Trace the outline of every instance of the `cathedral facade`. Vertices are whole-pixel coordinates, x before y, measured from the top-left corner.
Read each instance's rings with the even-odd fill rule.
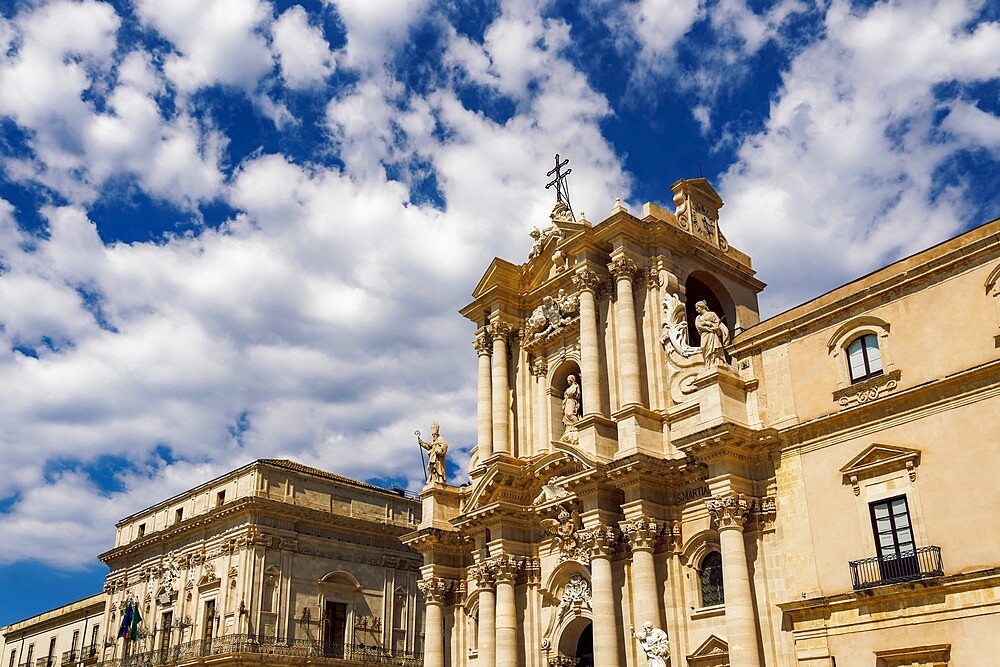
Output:
[[[492,261],[462,312],[477,327],[473,344],[478,360],[478,436],[466,487],[432,482],[422,491],[423,520],[403,541],[424,555],[420,586],[425,599],[424,650],[426,667],[689,666],[1000,665],[1000,551],[995,549],[1000,400],[1000,221],[993,221],[760,323],[756,295],[763,289],[748,256],[729,244],[719,227],[720,197],[703,178],[673,185],[674,212],[650,203],[636,216],[618,203],[609,217],[595,225],[557,202],[548,227],[534,230],[526,262]]]

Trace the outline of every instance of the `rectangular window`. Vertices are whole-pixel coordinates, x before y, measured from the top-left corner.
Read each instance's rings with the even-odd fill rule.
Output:
[[[183,508],[177,508],[175,511],[175,523],[180,523],[183,519]]]
[[[80,634],[79,629],[73,632],[71,644],[70,655],[70,661],[76,661],[76,654],[78,646]]]
[[[146,525],[143,523],[144,524],[139,524],[138,529],[138,533],[137,537],[142,538],[145,534]]]
[[[162,653],[166,654],[170,647],[171,643],[171,638],[172,631],[171,627],[173,623],[173,614],[171,610],[162,614],[160,642],[160,649]]]
[[[46,662],[47,667],[52,667],[53,665],[55,651],[56,645],[56,637],[52,637],[50,640],[50,643],[48,652]]]
[[[29,644],[27,651],[25,663],[24,664],[30,667],[32,662],[33,656],[34,645],[33,644]]]
[[[908,579],[919,575],[919,566],[917,560],[916,550],[906,497],[900,496],[870,504],[870,512],[882,581],[888,582]]]
[[[16,649],[12,650],[10,654],[9,667],[16,667]]]
[[[216,507],[222,506],[225,502],[226,491],[218,491],[216,498]]]
[[[99,624],[95,624],[93,627],[90,648],[89,657],[93,657],[97,654],[99,634]]]
[[[213,599],[205,602],[204,607],[204,622],[202,630],[202,638],[204,642],[210,642],[214,636],[216,609],[216,601]]]

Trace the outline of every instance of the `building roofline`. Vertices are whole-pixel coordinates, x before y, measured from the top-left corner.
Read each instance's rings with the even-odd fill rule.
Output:
[[[20,620],[9,623],[5,628],[1,628],[5,633],[7,639],[10,640],[12,632],[26,631],[29,626],[40,624],[55,618],[42,618],[55,612],[70,613],[74,611],[81,610],[89,606],[100,604],[102,614],[105,595],[103,591],[38,613]]]
[[[121,519],[115,524],[117,528],[152,510],[170,505],[182,497],[196,494],[226,478],[236,476],[254,467],[265,466],[287,470],[306,474],[342,484],[405,500],[418,505],[418,501],[406,497],[403,492],[381,487],[309,466],[287,459],[257,459],[251,462],[209,480],[135,512]]]
[[[887,281],[910,270],[927,266],[933,259],[946,257],[950,254],[964,254],[962,249],[977,241],[987,241],[992,237],[1000,246],[1000,218],[995,218],[929,247],[911,254],[831,289],[819,295],[770,317],[741,332],[732,343],[736,349],[751,347],[774,335],[775,330],[784,331],[789,328],[799,328],[799,324],[793,324],[800,318],[816,315],[821,309],[825,312],[838,309],[849,303],[860,288],[860,284],[867,282],[874,285]]]

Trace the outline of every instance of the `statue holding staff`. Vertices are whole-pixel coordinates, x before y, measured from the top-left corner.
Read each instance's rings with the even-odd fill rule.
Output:
[[[428,452],[427,477],[427,482],[433,484],[446,484],[446,455],[448,447],[447,441],[441,436],[439,431],[440,427],[438,421],[433,421],[431,427],[431,438],[429,442],[420,439],[418,430],[417,437],[419,446]]]

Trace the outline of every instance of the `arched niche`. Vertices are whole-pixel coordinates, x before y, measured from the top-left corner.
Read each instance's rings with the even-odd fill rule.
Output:
[[[579,656],[581,640],[585,638],[586,633],[590,635],[590,651],[592,660],[593,643],[592,638],[592,619],[587,615],[581,615],[573,618],[561,628],[557,640],[554,644],[557,649],[559,655],[580,658],[585,656]]]
[[[579,364],[575,359],[563,358],[550,372],[548,378],[548,392],[551,404],[550,409],[551,420],[550,427],[551,439],[556,440],[561,438],[565,430],[563,420],[564,415],[563,402],[563,396],[569,385],[569,376],[573,375],[581,389],[581,414],[585,409],[583,402],[588,400],[587,396],[582,396],[582,384]]]
[[[700,336],[695,326],[695,321],[697,314],[695,307],[698,301],[704,300],[710,310],[718,315],[729,332],[731,340],[739,328],[736,311],[735,303],[727,290],[717,278],[704,271],[694,271],[685,279],[685,307],[688,326],[688,339],[693,346],[699,344]]]

